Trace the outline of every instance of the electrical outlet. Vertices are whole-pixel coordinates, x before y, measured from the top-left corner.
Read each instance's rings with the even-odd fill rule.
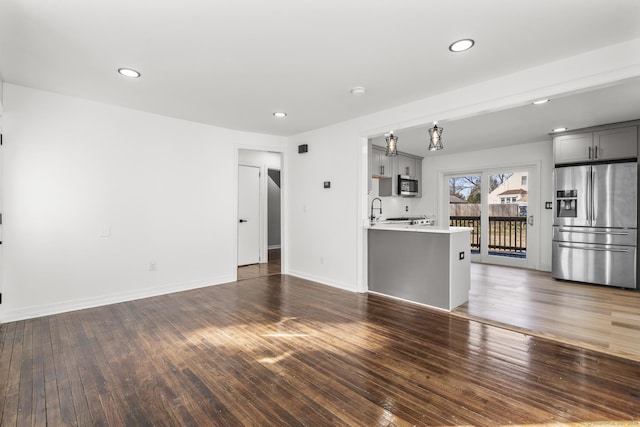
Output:
[[[405,212],[408,212],[409,211],[409,207],[407,206],[405,206]]]
[[[156,271],[157,269],[157,263],[155,261],[151,261],[149,264],[149,271]]]
[[[324,258],[322,255],[320,258],[320,264],[324,264]]]

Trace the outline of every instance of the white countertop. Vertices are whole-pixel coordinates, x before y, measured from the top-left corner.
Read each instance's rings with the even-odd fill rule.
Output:
[[[371,230],[400,231],[428,233],[442,233],[449,234],[463,232],[468,232],[473,229],[470,227],[428,226],[429,225],[414,225],[403,223],[399,224],[389,223],[379,223],[365,227]]]

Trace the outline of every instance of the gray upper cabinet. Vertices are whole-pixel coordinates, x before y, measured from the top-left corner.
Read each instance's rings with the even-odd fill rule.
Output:
[[[616,128],[594,132],[594,160],[612,160],[630,158],[636,158],[638,153],[638,126],[629,126],[631,127]]]
[[[378,146],[372,145],[371,156],[371,176],[377,178],[383,177],[384,178],[391,178],[393,174],[393,163],[392,161],[393,157],[386,156],[386,149]]]
[[[417,159],[411,156],[403,154],[398,154],[398,174],[416,177],[416,167]]]
[[[588,161],[590,160],[590,154],[593,148],[593,135],[592,131],[587,133],[584,133],[561,135],[554,138],[554,158],[556,164],[573,163]]]
[[[379,180],[378,191],[378,195],[382,197],[397,196],[398,175],[407,175],[414,177],[418,180],[418,195],[415,197],[421,197],[422,191],[421,185],[422,171],[422,159],[424,158],[407,153],[399,152],[397,156],[386,156],[386,148],[370,144],[370,151],[369,162],[370,176]],[[369,190],[371,190],[371,186],[369,182]]]
[[[585,132],[559,135],[553,138],[554,156],[555,164],[565,164],[623,159],[637,158],[638,150],[638,126],[627,126],[623,127],[604,128],[601,130],[594,129],[594,132]]]

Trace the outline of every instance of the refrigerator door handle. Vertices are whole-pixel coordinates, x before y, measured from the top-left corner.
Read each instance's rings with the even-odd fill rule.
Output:
[[[583,234],[595,234],[612,235],[627,236],[630,234],[627,232],[622,232],[600,231],[588,231],[576,230],[560,228],[559,231],[562,232],[578,233]]]
[[[587,178],[586,201],[586,220],[591,223],[592,219],[592,186],[593,172],[590,168],[587,174]],[[591,147],[590,149],[590,155],[591,153]]]
[[[557,245],[562,248],[573,249],[579,249],[591,251],[615,252],[620,253],[627,253],[630,251],[627,249],[615,249],[611,248],[589,247],[581,247],[562,244]]]

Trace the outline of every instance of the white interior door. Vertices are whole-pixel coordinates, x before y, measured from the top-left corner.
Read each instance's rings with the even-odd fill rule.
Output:
[[[260,169],[257,167],[240,165],[238,168],[239,172],[238,187],[238,247],[237,262],[239,266],[260,263]]]

